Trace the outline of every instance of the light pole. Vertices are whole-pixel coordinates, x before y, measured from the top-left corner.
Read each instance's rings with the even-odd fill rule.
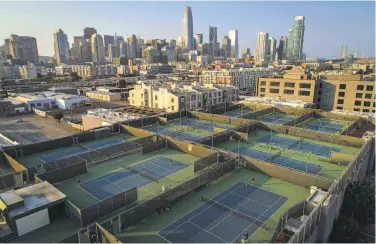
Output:
[[[270,151],[272,148],[272,129],[271,125],[269,125],[270,131],[270,142],[269,147],[270,145]]]

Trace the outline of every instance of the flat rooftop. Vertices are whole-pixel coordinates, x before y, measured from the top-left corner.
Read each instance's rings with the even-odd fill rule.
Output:
[[[245,183],[250,186],[252,183],[252,178],[255,178],[255,189],[267,192],[281,196],[287,200],[270,216],[266,223],[267,227],[269,225],[273,226],[278,221],[280,216],[290,207],[308,198],[309,196],[309,190],[305,188],[245,169],[240,169],[231,172],[206,187],[199,190],[172,205],[171,209],[160,214],[156,213],[149,217],[133,228],[132,226],[126,231],[115,236],[125,243],[145,243],[149,242],[160,243],[170,242],[169,235],[162,237],[162,233],[167,231],[171,224],[178,225],[184,219],[188,219],[187,214],[195,211],[196,216],[192,216],[187,222],[195,222],[195,219],[199,219],[199,212],[194,210],[205,204],[202,200],[202,196],[211,198],[226,191],[229,188],[236,184]],[[262,228],[257,228],[250,236],[248,241],[261,242],[267,242],[272,238],[273,232]],[[195,239],[199,242],[205,240],[202,236],[205,230],[196,231],[192,229],[192,234],[189,238]],[[178,231],[182,236],[181,241],[184,241],[185,233],[180,233],[180,229],[175,231],[179,236]],[[207,224],[210,220],[206,219],[202,219],[202,225]],[[238,224],[235,220],[232,224],[233,226]],[[222,233],[230,230],[222,229]],[[209,216],[215,219],[217,216]],[[256,201],[262,200],[260,199],[253,199]],[[211,233],[215,232],[211,229]]]

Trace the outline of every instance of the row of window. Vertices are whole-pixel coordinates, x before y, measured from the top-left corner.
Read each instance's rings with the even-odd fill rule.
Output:
[[[366,86],[366,91],[373,91],[374,87],[375,86],[369,85]],[[363,85],[357,85],[357,90],[359,91],[363,91],[365,86]],[[346,89],[346,84],[340,84],[339,88],[342,89]]]
[[[372,99],[372,94],[368,93],[366,93],[364,97],[367,99]],[[363,93],[356,93],[356,98],[363,98]]]
[[[362,112],[370,113],[369,112],[371,111],[368,109],[363,109]],[[339,110],[343,110],[343,108],[344,107],[340,106],[335,107]],[[354,111],[360,111],[360,109],[358,108],[354,108]],[[372,110],[372,113],[375,113],[375,110]]]
[[[38,107],[42,106],[42,104],[40,103],[36,103],[37,108]],[[35,105],[36,104],[32,103],[31,102],[30,107],[35,107]],[[51,105],[55,105],[56,104],[55,101],[51,101]],[[73,103],[72,105],[74,105]]]
[[[371,105],[371,102],[367,101],[364,101],[363,104],[363,106],[368,107],[372,106]],[[360,101],[355,101],[354,105],[357,106],[361,106],[362,102]],[[375,102],[373,102],[373,106],[375,107]]]
[[[311,88],[311,84],[307,83],[300,83],[298,88],[309,89]],[[294,88],[295,87],[295,83],[289,82],[285,82],[284,85],[284,87]],[[270,82],[270,86],[276,87],[280,87],[280,82]],[[261,81],[261,86],[266,86],[266,81]]]
[[[298,91],[298,95],[303,96],[310,96],[310,91],[300,91],[302,90]],[[270,88],[268,93],[279,94],[280,90],[275,88]],[[284,94],[294,95],[292,94],[294,94],[294,90],[283,89],[285,90],[283,90]],[[260,92],[264,93],[265,92],[265,88],[261,88],[260,91]]]

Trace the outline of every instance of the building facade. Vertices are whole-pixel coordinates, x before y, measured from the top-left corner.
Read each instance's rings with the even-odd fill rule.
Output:
[[[231,57],[231,50],[232,46],[231,39],[230,40],[229,36],[224,36],[222,39],[221,56],[222,56],[226,59],[230,57]]]
[[[260,32],[258,33],[257,34],[256,47],[254,55],[254,58],[256,62],[263,62],[267,61],[268,45],[269,34],[265,32]]]
[[[289,29],[288,35],[287,46],[286,55],[286,59],[290,60],[291,61],[298,61],[302,59],[303,47],[304,40],[305,24],[305,17],[303,16],[296,16],[294,20],[294,24],[292,29]]]
[[[229,30],[229,37],[231,41],[231,53],[230,57],[233,58],[239,58],[239,51],[238,34],[238,30],[234,29],[235,30]]]
[[[193,20],[191,7],[187,6],[184,8],[183,27],[183,34],[184,46],[183,48],[187,50],[193,50],[194,48],[193,28]]]
[[[211,26],[209,26],[209,39],[208,54],[213,57],[217,56],[217,27]]]
[[[104,63],[105,61],[105,50],[102,36],[98,34],[93,34],[91,37],[91,43],[92,61],[95,63]]]
[[[9,53],[14,59],[19,59],[36,64],[40,63],[39,62],[39,58],[36,38],[28,36],[25,36],[11,35],[10,38],[5,41],[5,45],[3,46],[8,46],[7,50],[3,50],[5,54]]]
[[[67,35],[60,29],[59,29],[53,34],[54,38],[54,47],[56,63],[58,64],[65,63],[69,58],[69,45]]]

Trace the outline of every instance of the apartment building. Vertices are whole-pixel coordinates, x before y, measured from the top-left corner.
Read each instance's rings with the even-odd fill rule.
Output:
[[[129,104],[134,106],[155,108],[160,109],[167,110],[167,112],[174,112],[184,110],[191,110],[204,107],[209,107],[212,105],[232,101],[237,101],[239,96],[239,89],[231,85],[218,85],[208,84],[200,85],[195,82],[192,83],[180,84],[173,83],[171,84],[157,84],[153,83],[149,84],[143,83],[135,86],[134,89],[129,92]]]
[[[313,79],[310,74],[306,73],[303,69],[296,68],[287,72],[282,77],[276,78],[259,78],[257,88],[257,95],[261,97],[270,97],[284,99],[293,99],[300,100],[305,102],[316,103],[317,95],[318,92],[316,88],[318,88],[320,81],[319,79]]]
[[[71,66],[72,72],[78,73],[76,74],[79,76],[85,78],[90,78],[96,76],[96,68],[92,65],[73,65]]]
[[[321,109],[329,111],[334,110],[357,111],[365,113],[375,113],[375,81],[360,75],[328,75],[324,78],[322,78],[319,88],[318,97],[318,103]]]
[[[102,91],[88,91],[87,93],[86,91],[86,96],[90,98],[99,100],[108,101],[120,101],[122,97],[122,95],[121,93],[117,93]]]
[[[275,72],[273,69],[265,68],[241,68],[239,69],[231,69],[211,70],[203,71],[199,78],[199,81],[206,84],[221,84],[232,85],[242,90],[246,89],[252,94],[256,94],[256,85],[258,78],[271,76]]]

